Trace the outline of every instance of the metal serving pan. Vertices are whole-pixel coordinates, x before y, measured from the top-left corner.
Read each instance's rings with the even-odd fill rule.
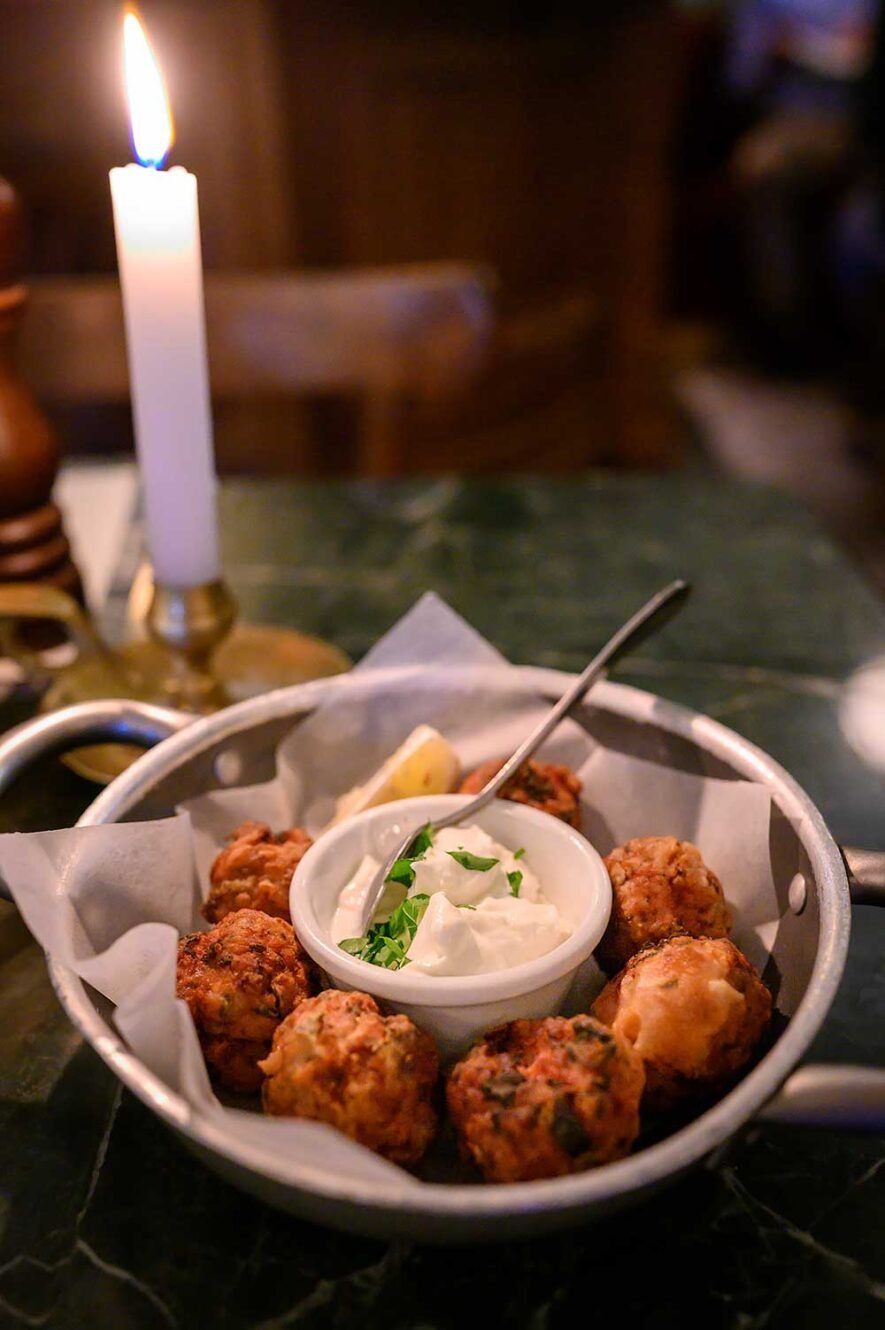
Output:
[[[608,746],[667,766],[726,779],[749,779],[764,784],[772,794],[771,847],[781,917],[769,965],[783,1032],[751,1072],[716,1105],[672,1135],[619,1162],[566,1178],[511,1185],[365,1184],[302,1159],[273,1159],[229,1140],[219,1126],[196,1111],[132,1055],[113,1028],[107,1003],[51,955],[47,959],[52,983],[69,1018],[122,1082],[224,1178],[274,1205],[324,1224],[370,1235],[447,1242],[518,1237],[598,1217],[633,1204],[720,1149],[753,1118],[848,1126],[885,1126],[885,1070],[799,1065],[836,994],[847,954],[851,899],[885,904],[885,855],[857,856],[858,876],[852,877],[817,808],[791,777],[762,751],[717,722],[645,692],[609,682],[598,684],[574,717],[593,736]],[[275,744],[300,717],[349,690],[373,687],[378,671],[315,681],[259,696],[200,720],[136,702],[110,701],[79,705],[27,723],[0,740],[0,793],[35,757],[88,742],[121,741],[155,746],[102,792],[80,819],[79,826],[167,816],[180,800],[212,788],[263,781],[272,775]],[[559,696],[570,676],[547,669],[520,668],[521,681],[549,699]],[[402,669],[398,686],[407,687],[421,672]]]

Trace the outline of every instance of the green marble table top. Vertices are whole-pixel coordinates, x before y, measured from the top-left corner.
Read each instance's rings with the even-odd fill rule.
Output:
[[[121,1330],[265,1327],[447,1327],[473,1324],[478,1306],[494,1327],[580,1326],[601,1312],[627,1327],[798,1330],[885,1326],[885,1152],[882,1137],[756,1126],[711,1166],[682,1180],[652,1202],[600,1225],[533,1242],[469,1249],[434,1249],[349,1238],[279,1214],[225,1185],[188,1154],[112,1077],[71,1028],[53,998],[40,955],[8,907],[0,905],[0,1325]],[[238,481],[222,488],[221,512],[227,574],[248,619],[285,624],[332,639],[356,658],[426,589],[434,588],[514,661],[575,669],[644,596],[676,574],[692,579],[696,593],[681,617],[624,664],[617,677],[709,713],[767,749],[805,786],[841,841],[885,849],[885,773],[865,759],[875,735],[845,738],[846,681],[885,653],[885,607],[809,517],[787,499],[768,490],[697,478],[591,476],[558,481],[461,482],[441,478],[397,483],[308,484]],[[863,906],[857,912],[845,982],[812,1055],[829,1060],[885,1064],[885,914]],[[1,830],[69,825],[89,801],[94,790],[54,761],[27,775],[2,802]],[[108,616],[116,620],[140,544],[137,530]],[[9,702],[0,707],[0,727],[21,718],[27,708]]]

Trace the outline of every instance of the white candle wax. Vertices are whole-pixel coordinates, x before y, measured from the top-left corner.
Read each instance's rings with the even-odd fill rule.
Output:
[[[220,573],[210,399],[209,393],[196,177],[179,166],[166,171],[131,164],[110,172],[118,261],[122,290],[136,443],[145,501],[148,542],[156,580],[162,585],[188,587],[218,579]]]

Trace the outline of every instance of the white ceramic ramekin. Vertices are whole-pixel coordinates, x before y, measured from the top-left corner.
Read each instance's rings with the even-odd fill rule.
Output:
[[[582,835],[552,816],[512,802],[495,801],[471,820],[504,846],[525,849],[526,861],[572,930],[568,938],[548,953],[532,961],[485,975],[441,977],[411,971],[409,967],[393,972],[352,957],[332,943],[329,930],[339,894],[366,853],[383,861],[405,835],[469,802],[470,795],[442,795],[397,801],[356,815],[323,834],[299,863],[290,890],[292,922],[303,946],[336,987],[367,992],[394,1010],[403,1012],[434,1037],[444,1058],[459,1055],[480,1032],[519,1017],[544,1017],[558,1012],[580,965],[590,956],[606,928],[611,908],[611,885],[602,859]]]

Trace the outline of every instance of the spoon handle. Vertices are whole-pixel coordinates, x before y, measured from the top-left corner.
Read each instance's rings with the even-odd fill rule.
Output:
[[[552,733],[560,722],[583,697],[605,669],[611,665],[673,615],[690,593],[690,584],[678,578],[655,594],[621,626],[588,664],[583,671],[497,773],[477,795],[474,801],[456,813],[435,823],[436,828],[464,820],[465,816],[480,811],[491,801],[522,765]]]
[[[625,652],[654,631],[679,608],[689,594],[691,584],[678,578],[658,591],[618,629],[498,772],[471,801],[452,813],[433,822],[435,831],[462,823],[488,805],[511,777],[550,735],[565,716],[584,696],[605,669],[619,659]],[[364,933],[373,919],[385,887],[387,876],[396,860],[406,854],[417,833],[417,827],[403,841],[378,872],[367,895],[362,915],[360,932]]]

